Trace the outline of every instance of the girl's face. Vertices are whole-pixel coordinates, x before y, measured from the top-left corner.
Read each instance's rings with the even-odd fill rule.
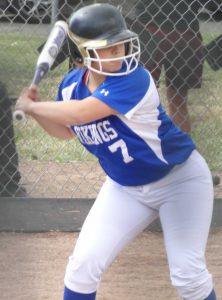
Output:
[[[114,45],[106,48],[98,49],[96,51],[100,59],[115,59],[119,57],[120,58],[124,56],[125,56],[125,47],[124,43],[122,43],[120,44]],[[118,71],[121,69],[123,60],[121,59],[114,60],[110,61],[109,60],[101,62],[102,68],[102,70],[106,72],[113,73]],[[93,62],[92,64],[94,68],[99,69],[99,63],[97,62]]]

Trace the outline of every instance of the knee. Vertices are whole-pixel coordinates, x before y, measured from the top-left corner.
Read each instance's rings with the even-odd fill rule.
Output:
[[[182,298],[188,300],[195,300],[206,299],[208,295],[209,295],[213,288],[212,277],[206,269],[204,270],[197,270],[192,272],[179,270],[175,271],[171,274],[171,278],[172,284],[175,287]]]
[[[79,254],[75,252],[69,259],[66,270],[65,277],[65,285],[70,289],[80,293],[91,293],[96,291],[100,282],[101,275],[103,272],[105,267],[102,264],[98,256],[91,253],[87,252]]]

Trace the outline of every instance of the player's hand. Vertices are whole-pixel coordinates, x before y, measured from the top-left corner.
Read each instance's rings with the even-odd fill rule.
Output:
[[[18,110],[20,110],[28,114],[31,113],[32,107],[34,103],[34,102],[39,101],[39,94],[37,88],[34,86],[33,86],[29,88],[24,88],[21,93],[16,103],[15,109]]]
[[[36,101],[34,102],[40,101],[40,96],[38,91],[38,87],[34,85],[33,85],[29,87],[28,90],[28,95],[32,101]]]

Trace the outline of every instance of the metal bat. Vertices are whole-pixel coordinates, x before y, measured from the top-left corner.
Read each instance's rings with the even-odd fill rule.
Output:
[[[34,75],[32,81],[31,86],[36,85],[34,86],[38,86],[38,85],[42,79],[52,66],[59,52],[59,51],[63,44],[65,39],[66,39],[68,31],[68,24],[64,21],[57,21],[53,27],[45,44],[39,56],[37,61]],[[25,118],[25,114],[22,110],[18,110],[13,112],[13,119],[16,120],[24,120]]]

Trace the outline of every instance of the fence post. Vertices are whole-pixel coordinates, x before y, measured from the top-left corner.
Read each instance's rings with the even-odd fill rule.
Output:
[[[51,14],[51,25],[52,25],[56,22],[58,17],[59,7],[58,8],[59,4],[59,0],[56,0],[52,1],[52,6],[51,11],[52,9]]]

